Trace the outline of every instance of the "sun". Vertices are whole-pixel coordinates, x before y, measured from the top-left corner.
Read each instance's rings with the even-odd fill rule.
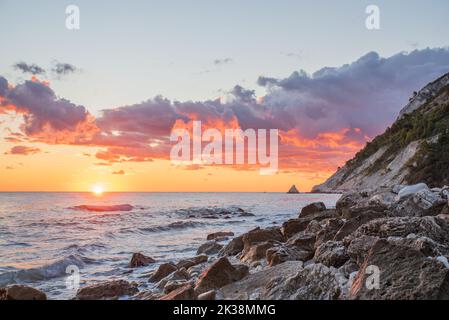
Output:
[[[92,188],[92,193],[98,196],[102,195],[104,192],[104,188],[100,185],[94,185]]]

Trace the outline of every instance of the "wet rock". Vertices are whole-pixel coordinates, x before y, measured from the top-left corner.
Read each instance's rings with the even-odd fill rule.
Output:
[[[427,257],[422,253],[411,248],[395,245],[384,239],[376,242],[371,249],[351,287],[349,296],[351,299],[414,300],[420,300],[449,299],[449,269],[445,267],[443,263],[437,259]],[[380,272],[378,289],[367,285],[368,277],[372,275],[372,272],[368,270],[369,266],[376,266]]]
[[[283,263],[287,261],[305,261],[309,260],[314,256],[314,251],[304,250],[296,246],[290,245],[279,245],[274,247],[267,250],[266,253],[266,258],[268,263],[270,267]]]
[[[140,253],[134,253],[132,256],[129,266],[130,268],[134,268],[148,265],[156,262],[154,259],[148,256],[146,256]]]
[[[206,255],[210,255],[217,254],[223,247],[224,246],[220,244],[213,240],[214,241],[209,241],[203,244],[199,247],[197,251],[197,255],[206,254]]]
[[[198,294],[197,300],[216,300],[216,291],[214,290],[210,290],[210,291],[203,293],[199,295]]]
[[[75,298],[78,300],[91,300],[110,299],[114,299],[123,296],[130,296],[136,294],[138,290],[135,285],[128,282],[124,280],[113,280],[111,281],[107,281],[91,285],[81,288],[78,290]]]
[[[172,291],[159,299],[160,300],[195,300],[195,293],[192,285],[191,284],[187,284]]]
[[[230,236],[234,236],[234,233],[232,232],[214,232],[216,233],[212,233],[207,236],[207,240],[214,240],[218,238],[228,237]]]
[[[338,299],[342,291],[335,271],[321,264],[311,264],[298,271],[297,274],[285,280],[281,277],[275,278],[268,283],[261,296],[261,299],[276,300],[334,300]]]
[[[220,250],[219,255],[220,256],[232,256],[237,254],[241,252],[242,251],[244,246],[243,241],[243,235],[242,235],[232,239],[224,248]]]
[[[241,265],[234,266],[229,262],[227,258],[223,257],[214,262],[211,266],[204,271],[200,276],[195,287],[195,292],[198,294],[204,293],[211,290],[218,289],[229,283],[237,281],[241,279],[247,275],[249,270],[247,266]]]
[[[301,218],[308,216],[312,214],[326,210],[326,207],[324,203],[322,202],[316,202],[306,206],[303,208],[302,209],[299,216]]]
[[[176,265],[178,269],[179,269],[183,268],[188,269],[193,266],[203,263],[207,262],[208,260],[208,256],[206,255],[199,255],[188,259],[186,259],[179,261]]]
[[[0,300],[47,300],[46,294],[39,290],[28,286],[13,284],[15,285],[10,285],[4,288],[0,288]]]
[[[159,266],[159,267],[152,275],[149,280],[151,282],[158,282],[172,273],[178,270],[178,268],[172,263],[164,263]]]
[[[334,267],[338,268],[344,265],[349,259],[346,249],[342,242],[338,241],[329,241],[319,246],[315,252],[314,259],[315,263],[321,263],[328,267]]]

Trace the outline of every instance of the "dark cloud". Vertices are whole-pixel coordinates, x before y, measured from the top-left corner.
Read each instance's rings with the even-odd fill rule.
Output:
[[[24,73],[27,73],[35,75],[40,75],[45,73],[46,72],[45,69],[35,64],[28,64],[24,62],[20,62],[18,63],[17,63],[13,66],[15,69],[20,71]]]
[[[37,153],[41,152],[41,150],[37,148],[24,146],[15,146],[11,148],[10,151],[5,152],[5,155],[28,155]]]
[[[88,121],[89,115],[85,107],[73,103],[68,100],[58,98],[50,87],[43,83],[35,81],[25,81],[25,82],[3,92],[2,97],[4,97],[3,106],[13,108],[19,113],[23,114],[24,120],[24,132],[28,135],[33,135],[38,134],[46,129],[58,131],[72,131],[76,130],[78,125]],[[0,104],[0,111],[2,107]]]
[[[5,96],[7,92],[8,88],[8,83],[7,79],[3,78],[5,77],[0,76],[0,96]]]
[[[56,62],[54,65],[53,69],[52,67],[52,72],[59,77],[67,75],[74,73],[78,71],[78,68],[71,64],[67,63]]]
[[[223,65],[228,64],[233,62],[233,59],[231,58],[224,58],[222,59],[216,59],[214,60],[214,64],[218,66],[221,65]]]

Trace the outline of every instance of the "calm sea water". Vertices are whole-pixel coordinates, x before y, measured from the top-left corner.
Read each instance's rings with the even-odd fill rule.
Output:
[[[219,231],[232,231],[237,235],[258,226],[280,225],[283,221],[296,216],[302,207],[312,202],[322,201],[329,207],[334,207],[340,195],[324,194],[302,194],[292,195],[277,193],[111,193],[98,197],[88,193],[0,193],[0,287],[12,283],[20,283],[34,286],[46,292],[49,298],[70,299],[76,292],[66,287],[66,266],[75,265],[80,269],[81,285],[108,279],[125,279],[137,281],[143,286],[148,286],[147,276],[158,264],[131,271],[126,267],[133,252],[141,252],[154,258],[160,263],[195,255],[198,246],[204,243],[208,233]],[[76,205],[114,205],[131,204],[135,209],[125,212],[96,212],[73,209]],[[255,216],[242,216],[239,207]]]

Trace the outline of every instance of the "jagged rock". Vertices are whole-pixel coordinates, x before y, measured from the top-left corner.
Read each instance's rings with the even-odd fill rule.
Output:
[[[216,300],[216,291],[214,290],[210,290],[210,291],[203,293],[199,295],[198,296],[197,300]]]
[[[352,240],[347,248],[347,254],[360,266],[362,265],[368,252],[374,244],[379,238],[375,236],[363,235],[356,237]]]
[[[12,284],[4,288],[0,288],[0,300],[47,300],[47,297],[45,293],[37,289],[23,285]]]
[[[314,247],[316,239],[316,235],[314,233],[308,232],[304,232],[302,233],[298,233],[292,237],[288,239],[289,240],[285,243],[288,245],[294,246],[298,248],[299,249],[306,251],[314,251]]]
[[[344,224],[343,220],[339,219],[331,218],[333,219],[329,219],[323,220],[323,224],[321,229],[317,234],[316,236],[315,247],[316,248],[322,244],[333,239],[341,228],[342,228]]]
[[[285,239],[284,238],[282,234],[278,228],[274,228],[264,229],[257,228],[253,230],[252,230],[247,233],[243,234],[243,238],[244,250],[251,247],[254,244],[267,241],[277,241],[281,242]]]
[[[205,243],[200,246],[197,251],[197,255],[205,254],[208,255],[212,255],[218,253],[223,247],[224,246],[218,243],[214,240],[213,240]]]
[[[195,293],[192,284],[188,284],[176,289],[172,291],[159,299],[160,300],[195,300]]]
[[[283,223],[281,230],[282,233],[287,239],[300,232],[305,230],[308,226],[311,221],[319,221],[330,218],[336,217],[337,214],[335,210],[327,210],[319,212],[311,214],[303,218],[292,219],[287,221]]]
[[[359,266],[354,260],[350,259],[349,258],[339,269],[339,270],[345,278],[349,279],[353,273],[357,272],[359,270]]]
[[[207,240],[214,240],[218,238],[228,237],[230,236],[234,236],[234,233],[232,232],[214,232],[216,233],[212,233],[208,235],[207,236]]]
[[[223,299],[230,300],[257,300],[261,299],[260,295],[267,284],[273,279],[278,277],[284,279],[284,280],[297,274],[296,273],[303,268],[303,262],[299,261],[287,261],[287,262],[250,274],[241,280],[236,282],[231,283],[221,288],[221,292],[223,296]]]
[[[287,193],[290,194],[298,194],[299,192],[294,184],[289,190]]]
[[[130,268],[134,268],[143,266],[147,266],[149,264],[157,262],[152,258],[148,256],[146,256],[140,253],[133,253],[129,266]]]
[[[200,255],[187,259],[182,260],[177,263],[176,266],[179,269],[183,268],[188,269],[193,266],[203,263],[207,262],[208,260],[208,256],[206,255]]]
[[[219,256],[230,256],[235,255],[239,253],[243,250],[244,245],[243,240],[243,235],[242,235],[232,239],[224,248],[219,251]]]
[[[311,264],[302,269],[295,275],[285,280],[281,277],[275,278],[268,283],[261,295],[261,299],[276,300],[334,300],[338,299],[342,291],[336,275],[336,271],[329,268],[321,264]]]
[[[345,221],[339,230],[338,230],[333,239],[337,241],[343,240],[347,236],[351,234],[357,230],[360,226],[372,220],[386,217],[385,216],[385,212],[368,209],[367,211],[354,217],[350,219]]]
[[[157,287],[161,289],[165,287],[168,282],[172,281],[184,281],[184,282],[190,279],[190,275],[188,272],[185,268],[181,268],[181,269],[175,271],[171,273],[159,281],[156,286]]]
[[[159,293],[155,293],[150,291],[141,291],[132,297],[138,300],[157,300],[163,296],[163,295]]]
[[[445,267],[443,263],[437,259],[429,258],[419,251],[410,248],[389,243],[387,240],[378,240],[369,251],[368,255],[351,287],[349,297],[352,299],[383,299],[394,300],[449,299],[449,269]],[[374,266],[378,267],[380,272],[378,289],[367,286],[367,278],[372,274],[366,270],[370,266]]]
[[[338,268],[344,265],[345,262],[349,260],[349,256],[348,255],[345,247],[342,242],[338,241],[329,241],[324,243],[317,248],[315,252],[314,259],[315,263],[321,263],[328,267],[334,267]]]
[[[396,237],[406,237],[411,234],[419,236],[427,237],[437,242],[445,244],[449,243],[449,224],[447,221],[434,217],[427,216],[425,217],[401,217],[385,218],[373,220],[359,227],[353,235],[349,236],[354,239],[362,237],[364,235],[372,236],[381,238]]]
[[[326,210],[326,207],[324,203],[322,202],[316,202],[308,205],[303,208],[302,209],[299,216],[300,217],[302,218],[312,214]]]
[[[78,300],[91,300],[110,299],[114,299],[123,296],[130,296],[136,294],[138,290],[135,285],[128,282],[124,280],[113,280],[111,281],[107,281],[91,285],[81,288],[78,290],[75,298]]]
[[[252,263],[259,260],[264,259],[265,259],[267,250],[272,247],[277,243],[273,241],[266,241],[261,243],[257,243],[248,248],[245,252],[240,258],[241,261],[248,263]]]
[[[266,258],[268,263],[270,267],[283,263],[287,261],[305,261],[310,260],[313,256],[315,252],[308,250],[304,250],[295,246],[291,245],[284,245],[282,244],[269,249],[266,252]]]
[[[195,285],[194,284],[194,281],[178,280],[171,280],[167,282],[163,288],[164,293],[167,294],[175,290],[188,284],[191,286]]]
[[[199,278],[195,287],[196,294],[204,293],[211,290],[218,289],[229,283],[237,281],[241,279],[247,275],[249,270],[247,266],[241,265],[232,265],[226,257],[222,257],[214,262],[211,266],[202,273]]]
[[[159,266],[159,267],[151,276],[149,280],[151,282],[158,282],[172,273],[178,270],[178,268],[172,263],[164,263]]]

